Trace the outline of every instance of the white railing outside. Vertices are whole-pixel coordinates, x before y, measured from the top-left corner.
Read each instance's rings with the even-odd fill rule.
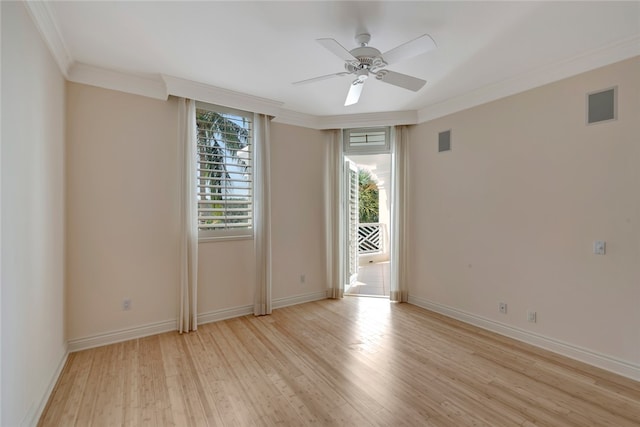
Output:
[[[384,252],[384,228],[387,225],[383,223],[366,223],[362,224],[359,224],[358,233],[358,250],[359,254],[367,254]]]

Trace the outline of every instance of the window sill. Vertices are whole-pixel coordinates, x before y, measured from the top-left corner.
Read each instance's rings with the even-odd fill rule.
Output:
[[[200,236],[198,239],[198,244],[202,243],[219,242],[228,241],[249,240],[253,240],[253,235],[252,234],[248,235],[242,235],[220,236]]]

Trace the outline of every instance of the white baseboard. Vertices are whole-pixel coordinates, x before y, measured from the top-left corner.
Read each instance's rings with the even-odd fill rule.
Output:
[[[553,352],[626,377],[640,382],[640,365],[625,361],[562,341],[534,333],[457,309],[430,301],[419,297],[410,296],[408,302],[412,304],[487,330],[548,350]]]
[[[177,330],[177,319],[171,319],[163,321],[147,324],[140,326],[113,331],[88,337],[71,340],[68,343],[69,352],[73,352],[101,346],[120,342],[132,339],[140,338],[166,332]]]
[[[321,300],[328,298],[326,290],[321,291],[304,294],[289,297],[274,299],[272,302],[272,308],[276,309],[299,304]]]
[[[177,330],[177,319],[171,319],[165,321],[157,322],[135,327],[118,330],[87,337],[71,340],[68,342],[69,352],[74,352],[125,341]],[[243,306],[226,309],[222,309],[200,314],[198,316],[198,323],[203,324],[245,315],[253,313],[253,306]]]
[[[74,352],[78,351],[129,340],[177,330],[177,319],[172,319],[164,321],[157,322],[135,327],[118,330],[82,338],[70,340],[68,343],[68,352]],[[198,324],[204,324],[251,314],[253,313],[253,305],[246,305],[237,307],[222,309],[199,314],[198,317]],[[280,308],[292,305],[324,299],[326,298],[326,291],[316,292],[273,300],[272,304],[273,308]]]
[[[254,305],[245,305],[247,306],[242,306],[225,309],[221,309],[199,314],[198,317],[198,324],[203,324],[210,323],[242,316],[253,314]]]
[[[215,322],[232,318],[254,314],[254,307],[251,305],[247,305],[226,309],[216,310],[198,315],[198,324],[202,324]],[[325,299],[326,299],[326,291],[320,291],[311,293],[276,299],[272,300],[272,308],[275,309],[282,308],[288,306]]]
[[[66,364],[69,353],[68,345],[63,356],[59,362],[57,367],[50,379],[44,391],[37,407],[34,404],[27,413],[20,425],[36,427],[40,419],[56,384]]]

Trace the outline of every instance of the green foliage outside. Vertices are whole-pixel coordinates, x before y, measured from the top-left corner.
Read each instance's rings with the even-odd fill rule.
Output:
[[[358,169],[359,187],[359,223],[375,223],[379,222],[379,190],[369,171],[362,169]]]

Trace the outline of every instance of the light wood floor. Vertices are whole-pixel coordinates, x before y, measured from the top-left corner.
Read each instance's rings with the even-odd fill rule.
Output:
[[[391,304],[386,299],[349,297],[342,300],[326,300],[276,310],[272,315],[258,318],[250,316],[200,326],[197,332],[185,335],[168,333],[71,354],[40,422],[40,426],[96,425],[115,426],[212,425],[255,426],[275,425],[290,426],[318,425],[451,426],[640,426],[640,383],[606,372],[464,324],[408,304]]]

